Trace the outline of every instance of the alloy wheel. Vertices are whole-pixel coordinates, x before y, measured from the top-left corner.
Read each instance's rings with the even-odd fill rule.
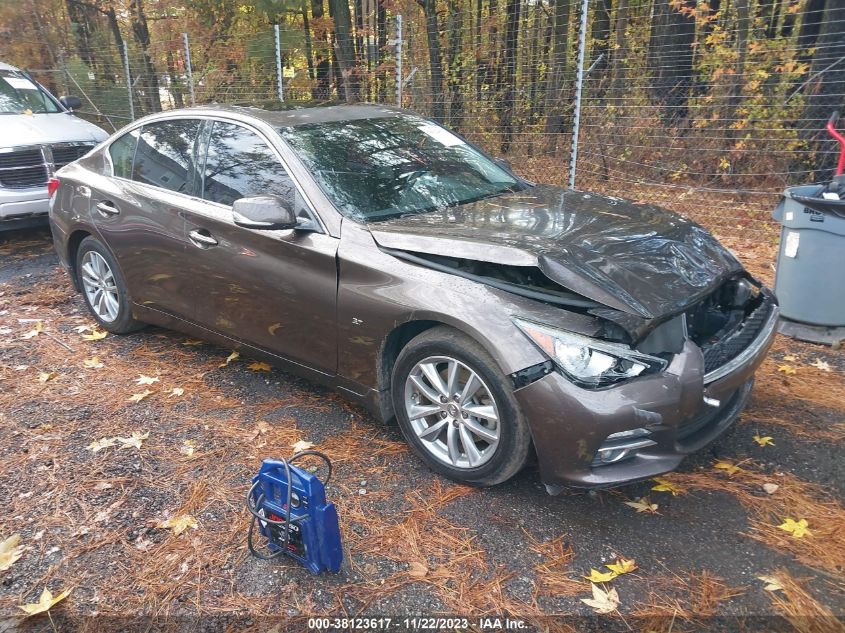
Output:
[[[120,299],[114,274],[108,263],[97,251],[89,250],[83,256],[81,266],[81,278],[84,290],[90,307],[102,321],[110,323],[116,320],[120,309]]]
[[[463,362],[449,356],[434,356],[423,359],[414,366],[406,381],[404,402],[409,422],[424,448],[438,460],[454,468],[467,469],[477,468],[491,459],[499,443],[501,429],[499,409],[491,391],[477,372]]]

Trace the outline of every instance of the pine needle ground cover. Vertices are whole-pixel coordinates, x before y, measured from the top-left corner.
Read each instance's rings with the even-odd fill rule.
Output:
[[[380,425],[336,394],[224,349],[153,327],[125,337],[101,336],[57,263],[46,231],[26,231],[0,236],[0,499],[0,619],[28,615],[33,626],[94,626],[99,622],[154,618],[178,628],[186,620],[223,618],[233,626],[270,630],[279,617],[436,614],[519,617],[540,630],[583,630],[577,617],[602,617],[606,630],[757,630],[838,631],[845,607],[845,480],[842,453],[845,436],[845,363],[842,352],[779,338],[759,373],[752,403],[733,430],[713,446],[688,459],[677,474],[612,490],[547,496],[531,466],[510,483],[484,491],[456,485],[433,474],[408,452],[396,428]],[[317,577],[287,561],[268,563],[251,558],[244,545],[248,516],[241,501],[263,457],[288,455],[305,441],[330,455],[336,470],[328,491],[340,514],[346,559],[342,573]],[[720,236],[755,274],[771,282],[775,245],[724,233]]]

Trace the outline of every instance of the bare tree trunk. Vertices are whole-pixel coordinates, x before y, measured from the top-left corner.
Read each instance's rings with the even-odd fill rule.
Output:
[[[502,110],[501,124],[503,129],[503,135],[501,143],[501,150],[504,155],[509,152],[512,141],[514,121],[517,105],[516,79],[517,75],[517,49],[521,7],[521,0],[508,0],[506,7],[505,40],[504,44],[503,67],[500,82],[502,98],[501,106]]]
[[[432,118],[438,121],[444,121],[443,78],[439,34],[439,23],[436,8],[436,0],[416,0],[422,8],[426,19],[426,31],[429,55],[430,77],[430,87],[432,102]]]
[[[569,41],[569,25],[571,0],[554,0],[554,15],[553,38],[551,60],[551,72],[547,81],[546,108],[547,117],[545,126],[546,142],[546,152],[553,155],[557,149],[557,137],[563,130],[564,97],[565,87],[564,76],[567,64]]]
[[[316,79],[313,55],[313,49],[308,12],[308,6],[306,0],[302,0],[301,7],[301,13],[303,20],[303,30],[305,42],[305,52],[309,78],[312,80]]]
[[[617,105],[622,105],[622,96],[625,90],[626,78],[627,42],[626,32],[628,23],[628,0],[618,0],[615,22],[615,33],[614,37],[615,43],[614,50],[612,56],[612,85],[611,94],[614,101],[618,101]]]
[[[142,72],[146,76],[145,93],[145,100],[149,112],[161,112],[161,106],[159,92],[159,83],[155,67],[149,52],[151,40],[143,5],[143,0],[130,0],[128,7],[132,31],[135,39],[142,51]]]
[[[451,126],[460,130],[463,123],[463,97],[464,65],[461,57],[463,38],[463,19],[458,0],[448,0],[448,53],[447,57],[449,97],[450,101],[449,120]]]
[[[674,0],[655,0],[655,8],[649,45],[648,58],[648,65],[651,69],[651,83],[650,90],[652,102],[662,105],[664,118],[674,120],[684,119],[687,114],[687,103],[692,83],[692,68],[695,38],[695,0],[682,0],[679,6]]]
[[[335,52],[342,80],[344,97],[347,102],[352,102],[358,99],[357,77],[355,71],[355,60],[354,43],[352,39],[352,26],[350,10],[347,0],[329,0],[330,11],[334,20],[335,28]]]

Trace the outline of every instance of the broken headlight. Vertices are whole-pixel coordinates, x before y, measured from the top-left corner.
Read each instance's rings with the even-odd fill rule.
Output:
[[[535,344],[553,360],[561,371],[578,385],[593,388],[607,386],[642,375],[656,373],[665,369],[668,364],[666,360],[638,352],[623,345],[602,341],[518,318],[514,322]]]

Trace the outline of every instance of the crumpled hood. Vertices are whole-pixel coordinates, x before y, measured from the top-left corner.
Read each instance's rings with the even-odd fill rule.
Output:
[[[107,138],[108,134],[97,126],[75,116],[64,113],[55,113],[51,114],[0,114],[0,128],[3,132],[0,136],[0,147],[6,147],[86,141],[91,142],[99,142]]]
[[[569,290],[610,307],[648,319],[664,317],[681,312],[711,291],[726,278],[743,270],[741,264],[702,227],[671,212],[649,205],[546,185],[539,185],[525,190],[438,211],[373,223],[368,226],[376,242],[387,248],[515,266],[537,266],[547,277]]]

